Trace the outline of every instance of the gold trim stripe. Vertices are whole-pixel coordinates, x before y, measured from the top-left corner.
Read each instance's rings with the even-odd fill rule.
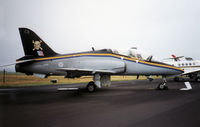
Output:
[[[131,58],[124,56],[116,55],[116,54],[100,53],[81,53],[79,54],[66,55],[60,56],[50,57],[40,58],[33,59],[36,61],[48,60],[55,59],[59,59],[72,57],[85,56],[108,56],[117,57],[121,59],[123,58],[124,59],[129,60],[135,62],[138,60],[138,63],[142,63],[144,64],[157,66],[170,68],[172,69],[176,69],[182,71],[184,70],[180,68],[174,66],[161,64],[157,63],[153,63],[141,60],[135,58]]]

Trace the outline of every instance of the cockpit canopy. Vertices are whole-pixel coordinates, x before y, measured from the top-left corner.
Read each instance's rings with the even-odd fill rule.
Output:
[[[99,51],[104,51],[116,54],[118,54],[131,57],[134,58],[147,61],[151,61],[160,62],[160,61],[148,53],[145,52],[141,50],[137,49],[137,47],[133,47],[128,50],[124,50],[110,49],[103,49]]]

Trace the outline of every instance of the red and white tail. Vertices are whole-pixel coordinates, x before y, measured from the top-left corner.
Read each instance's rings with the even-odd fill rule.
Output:
[[[174,60],[176,61],[180,61],[179,57],[177,57],[173,54],[171,55]]]

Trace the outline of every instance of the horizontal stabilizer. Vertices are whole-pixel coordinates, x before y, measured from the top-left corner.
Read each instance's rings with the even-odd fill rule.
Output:
[[[5,65],[1,65],[0,67],[6,67],[11,66],[17,64],[29,62],[34,61],[34,59],[28,59],[30,60],[25,60],[17,61],[17,62]]]

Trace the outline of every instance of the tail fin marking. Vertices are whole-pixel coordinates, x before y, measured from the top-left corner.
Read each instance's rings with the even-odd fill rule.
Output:
[[[21,37],[22,43],[24,50],[25,56],[39,57],[50,56],[54,56],[58,54],[52,50],[36,33],[29,29],[25,28],[19,28],[20,35]]]

